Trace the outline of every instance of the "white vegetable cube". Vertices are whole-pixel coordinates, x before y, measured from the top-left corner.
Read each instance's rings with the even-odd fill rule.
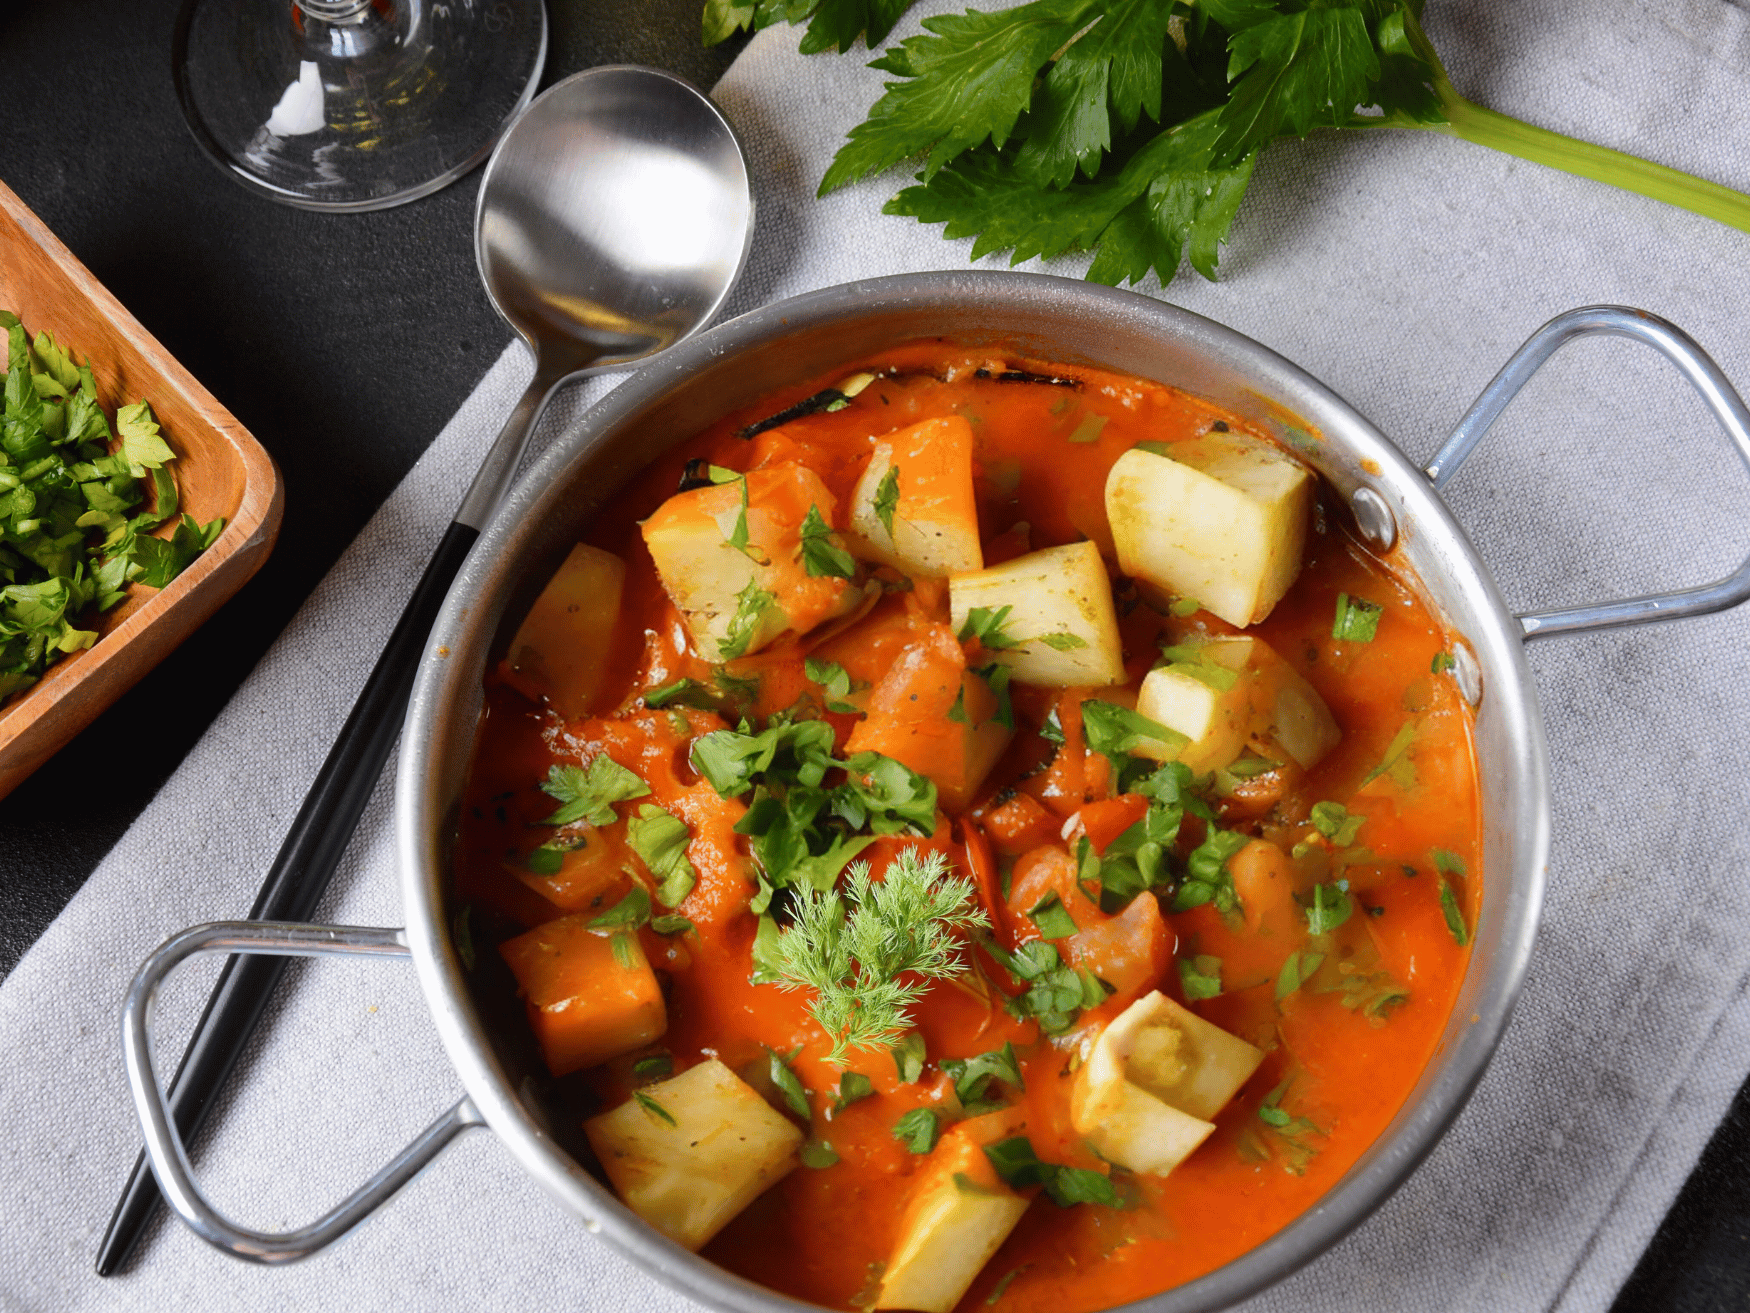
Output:
[[[860,557],[892,565],[908,575],[938,578],[983,567],[977,519],[972,464],[973,436],[970,424],[960,415],[926,420],[891,434],[877,442],[851,497],[849,537],[853,551]]]
[[[605,681],[615,628],[620,612],[626,569],[623,560],[613,554],[580,542],[572,550],[537,599],[512,639],[507,657],[513,675],[526,691],[543,695],[568,720],[589,715]]]
[[[949,1313],[1025,1213],[1029,1201],[1000,1181],[978,1144],[968,1134],[950,1133],[939,1143],[910,1198],[901,1225],[901,1235],[885,1267],[873,1308],[915,1310],[925,1313]]]
[[[583,1129],[608,1175],[628,1207],[689,1250],[698,1250],[755,1198],[797,1166],[803,1132],[716,1059],[708,1059],[677,1076],[642,1089],[631,1101],[585,1122]]]
[[[1270,737],[1303,768],[1310,769],[1326,756],[1341,740],[1341,731],[1327,705],[1307,681],[1278,657],[1269,733]]]
[[[1247,669],[1252,656],[1253,639],[1216,640],[1198,648],[1200,660],[1151,670],[1140,685],[1137,712],[1184,735],[1190,741],[1175,754],[1168,753],[1157,759],[1174,758],[1199,773],[1225,767],[1241,755],[1254,730],[1253,682]]]
[[[1341,741],[1341,732],[1323,699],[1275,650],[1258,638],[1243,636],[1212,639],[1196,646],[1196,657],[1148,672],[1138,693],[1138,712],[1185,735],[1190,741],[1175,758],[1198,772],[1226,767],[1242,754],[1249,742],[1258,741],[1269,751],[1280,751],[1308,770]],[[1164,760],[1175,754],[1150,752],[1145,745],[1137,751]]]
[[[1083,542],[1036,551],[988,569],[953,576],[950,581],[950,605],[955,632],[961,632],[975,607],[993,613],[1009,607],[999,632],[1012,646],[1002,647],[986,642],[994,659],[1010,668],[1015,681],[1055,687],[1105,686],[1124,682],[1122,647],[1108,576],[1095,543]]]
[[[1156,991],[1142,997],[1106,1027],[1076,1075],[1071,1108],[1073,1124],[1104,1157],[1136,1171],[1165,1174],[1190,1154],[1214,1128],[1211,1120],[1262,1063],[1264,1052],[1215,1026]]]
[[[1124,453],[1112,467],[1105,489],[1106,508],[1121,571],[1179,596],[1192,598],[1228,623],[1243,627],[1264,619],[1298,575],[1315,486],[1310,472],[1269,443],[1240,433],[1212,433],[1170,446],[1168,456],[1136,448]]]
[[[864,597],[861,589],[836,574],[810,574],[802,540],[811,511],[817,511],[828,543],[843,552],[843,542],[830,531],[837,502],[816,473],[802,464],[787,462],[752,470],[743,477],[674,494],[642,524],[642,534],[664,588],[682,616],[699,656],[714,663],[754,653],[788,630],[804,633],[854,607]]]

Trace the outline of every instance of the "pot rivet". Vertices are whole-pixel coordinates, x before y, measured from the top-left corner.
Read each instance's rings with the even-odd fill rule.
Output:
[[[1351,499],[1351,506],[1359,532],[1369,546],[1380,552],[1389,551],[1395,544],[1397,533],[1395,518],[1382,496],[1371,488],[1363,487],[1356,490]]]
[[[1479,706],[1482,695],[1482,675],[1479,661],[1467,643],[1456,640],[1452,645],[1453,667],[1452,674],[1461,694],[1472,708]]]

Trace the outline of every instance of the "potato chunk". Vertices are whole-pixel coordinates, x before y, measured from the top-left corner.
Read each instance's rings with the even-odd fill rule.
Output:
[[[925,1313],[949,1313],[1027,1210],[1028,1200],[1007,1186],[996,1174],[974,1136],[957,1130],[943,1137],[913,1190],[902,1221],[900,1238],[886,1266],[873,1308],[915,1310]]]
[[[1167,456],[1136,448],[1121,455],[1108,476],[1104,498],[1121,571],[1182,597],[1192,598],[1228,623],[1243,627],[1265,618],[1298,573],[1315,488],[1310,472],[1269,443],[1240,433],[1213,433],[1171,445]]]
[[[1071,1104],[1072,1123],[1105,1158],[1136,1171],[1165,1175],[1191,1154],[1214,1129],[1211,1119],[1234,1095],[1264,1059],[1262,1051],[1193,1014],[1157,991],[1141,998],[1106,1027],[1076,1075]]]
[[[517,978],[531,1024],[552,1073],[556,1076],[597,1064],[653,1041],[666,1030],[666,1011],[662,993],[635,935],[609,935],[590,930],[588,912],[553,920],[499,945],[499,952]]]
[[[939,578],[983,567],[977,520],[972,469],[973,434],[969,422],[957,415],[923,421],[878,440],[851,497],[849,535],[853,551],[860,557],[892,565],[908,575]],[[893,531],[889,532],[882,512],[890,512]]]
[[[1122,646],[1108,577],[1097,547],[1091,541],[1039,550],[987,569],[953,576],[950,581],[950,602],[953,626],[960,632],[974,607],[994,612],[1009,607],[1001,632],[1014,646],[991,650],[994,659],[1010,668],[1015,681],[1055,687],[1105,686],[1124,682]]]
[[[630,1101],[584,1122],[584,1131],[615,1188],[633,1211],[685,1247],[696,1252],[749,1203],[798,1165],[797,1151],[804,1138],[801,1130],[713,1057],[668,1080],[646,1087]]]
[[[1340,742],[1341,732],[1319,693],[1270,646],[1257,638],[1243,636],[1214,639],[1196,646],[1196,659],[1149,671],[1138,692],[1137,711],[1190,739],[1175,758],[1198,772],[1229,766],[1254,739],[1279,749],[1308,770]],[[1140,753],[1167,760],[1144,744],[1137,748]]]
[[[510,672],[523,691],[544,697],[567,719],[581,719],[598,709],[594,703],[606,680],[627,568],[619,556],[579,542],[571,551],[534,603],[513,638],[508,653]]]
[[[818,510],[822,525],[831,528],[837,502],[815,471],[792,461],[750,471],[742,478],[670,496],[640,527],[664,588],[682,615],[697,653],[715,663],[758,651],[788,629],[803,634],[863,601],[862,590],[843,577],[809,574],[802,552],[803,527],[811,509]],[[842,540],[830,532],[827,541],[842,549]],[[744,528],[746,542],[736,546]]]

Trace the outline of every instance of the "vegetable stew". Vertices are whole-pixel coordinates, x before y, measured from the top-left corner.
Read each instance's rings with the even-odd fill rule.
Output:
[[[1454,644],[1400,563],[1365,552],[1307,465],[1234,416],[1162,383],[918,341],[771,396],[658,458],[561,564],[490,674],[456,853],[463,951],[485,992],[514,997],[577,1141],[631,1209],[678,1242],[784,1293],[835,1308],[1074,1310],[1104,1308],[1184,1283],[1247,1251],[1313,1205],[1394,1116],[1436,1046],[1461,980],[1482,879],[1471,713],[1452,678]]]

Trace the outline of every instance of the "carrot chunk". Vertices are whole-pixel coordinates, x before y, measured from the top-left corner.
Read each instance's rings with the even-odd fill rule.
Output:
[[[517,978],[530,1020],[552,1074],[558,1076],[597,1064],[653,1041],[666,1030],[667,1020],[662,992],[635,935],[610,935],[591,930],[586,914],[558,918],[499,945],[499,952]]]

